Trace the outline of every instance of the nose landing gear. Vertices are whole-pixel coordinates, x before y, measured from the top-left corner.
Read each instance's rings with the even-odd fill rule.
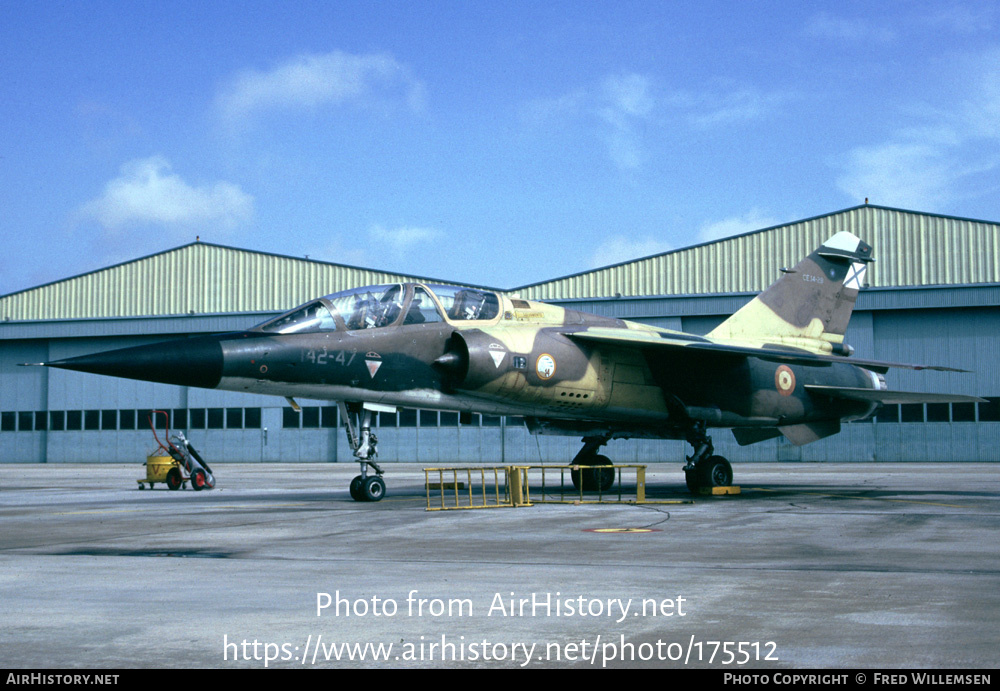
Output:
[[[378,438],[371,430],[372,411],[364,408],[362,404],[354,403],[338,403],[340,412],[351,447],[360,465],[360,474],[351,481],[349,490],[352,498],[356,501],[378,502],[385,496],[386,486],[382,476],[385,471],[376,463]],[[360,421],[360,436],[356,433],[354,422],[355,417]],[[375,471],[375,475],[368,475],[369,466]]]

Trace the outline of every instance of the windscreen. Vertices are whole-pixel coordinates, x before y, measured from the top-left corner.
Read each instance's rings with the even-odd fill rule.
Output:
[[[303,333],[322,331],[331,331],[336,329],[336,323],[333,316],[324,304],[319,301],[314,301],[267,322],[258,327],[263,331],[282,334]]]

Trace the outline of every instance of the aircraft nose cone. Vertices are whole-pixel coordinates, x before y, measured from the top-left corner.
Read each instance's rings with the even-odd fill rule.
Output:
[[[176,385],[214,388],[220,383],[223,367],[223,353],[218,336],[176,340],[108,351],[45,363],[47,366],[90,373]]]

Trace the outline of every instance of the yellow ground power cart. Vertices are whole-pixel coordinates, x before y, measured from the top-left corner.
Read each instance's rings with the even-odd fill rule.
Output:
[[[150,411],[148,420],[158,447],[146,458],[146,477],[137,480],[139,489],[145,489],[147,483],[151,490],[156,483],[164,483],[171,491],[186,487],[189,481],[193,490],[214,489],[215,481],[213,473],[194,447],[179,430],[171,439],[169,432],[169,415],[164,411]],[[165,422],[165,443],[161,442],[157,434],[154,419],[158,415],[163,415]]]

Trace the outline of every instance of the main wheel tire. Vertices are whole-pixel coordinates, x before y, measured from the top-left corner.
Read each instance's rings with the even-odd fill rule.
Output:
[[[700,488],[701,486],[699,480],[697,467],[693,468],[685,469],[685,479],[688,490],[693,494],[699,494]]]
[[[732,485],[733,475],[732,467],[726,458],[715,455],[703,460],[697,464],[696,469],[699,483],[701,487],[724,487]]]
[[[166,475],[166,485],[171,490],[178,490],[181,486],[183,482],[180,472],[177,468],[171,468]]]
[[[361,475],[359,475],[352,479],[350,486],[350,496],[356,501],[363,501],[365,500],[362,493],[362,486],[364,479]]]
[[[583,468],[571,471],[571,476],[574,488],[579,491],[582,482],[583,491],[597,491],[606,492],[613,486],[615,479],[615,469],[611,467],[596,467],[592,468]],[[592,458],[582,461],[577,465],[584,466],[609,466],[613,465],[610,459],[602,455],[597,455]]]
[[[386,490],[384,481],[379,476],[371,476],[364,481],[362,487],[362,495],[365,501],[376,502],[381,500],[385,495]]]

